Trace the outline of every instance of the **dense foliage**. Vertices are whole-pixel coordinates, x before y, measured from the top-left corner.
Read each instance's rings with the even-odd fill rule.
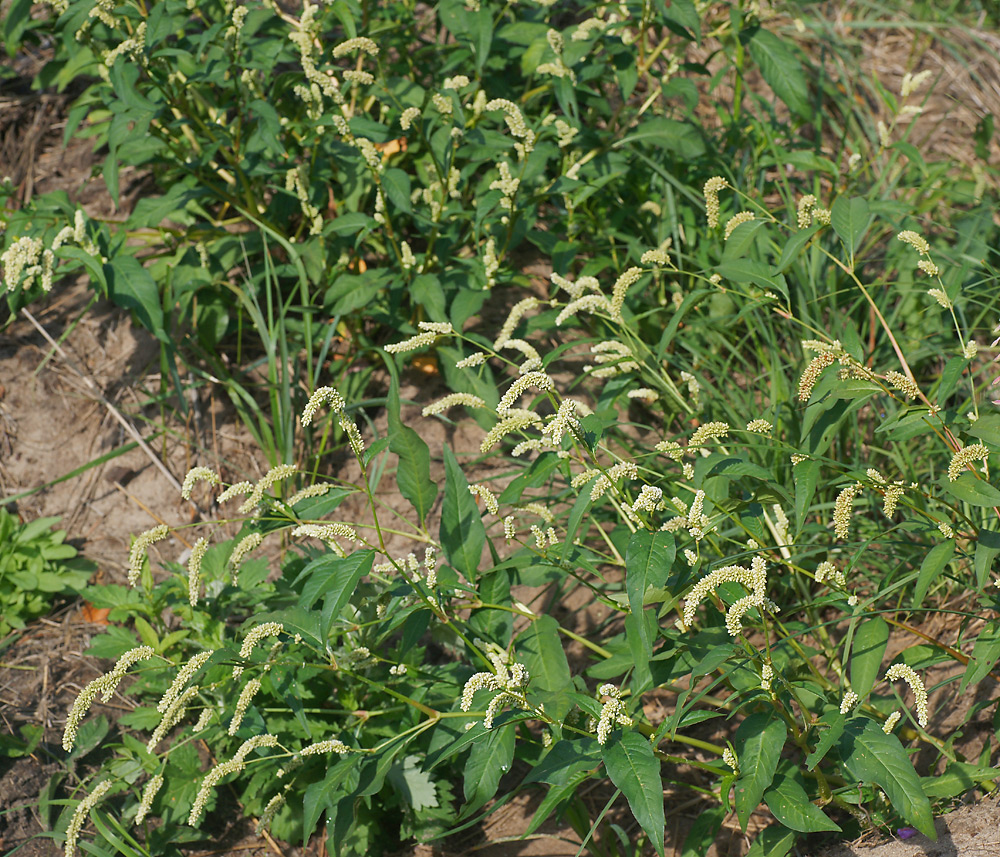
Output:
[[[207,466],[189,473],[184,494],[216,502],[217,520],[147,531],[134,541],[127,586],[90,587],[88,598],[118,621],[91,648],[116,666],[86,687],[68,717],[63,745],[73,760],[92,752],[97,773],[74,788],[57,833],[98,853],[168,854],[209,835],[213,816],[235,806],[282,839],[307,840],[324,826],[331,853],[377,853],[472,825],[523,789],[545,789],[527,835],[555,813],[597,854],[664,852],[664,784],[682,782],[704,796],[708,807],[688,836],[687,853],[704,854],[731,811],[745,830],[757,810],[755,853],[785,855],[799,836],[905,824],[931,834],[934,807],[998,778],[995,731],[973,761],[955,751],[956,726],[942,727],[949,705],[997,670],[1000,626],[992,566],[1000,550],[1000,492],[988,466],[1000,443],[989,346],[998,311],[990,248],[998,237],[983,183],[927,158],[907,139],[931,80],[914,70],[895,93],[870,81],[877,116],[803,46],[824,30],[820,19],[785,19],[751,4],[408,3],[250,4],[61,0],[36,20],[16,1],[5,19],[7,42],[51,40],[56,52],[37,85],[80,88],[66,132],[93,135],[113,198],[124,165],[146,169],[161,194],[141,199],[123,222],[95,222],[57,194],[5,212],[4,275],[12,310],[42,298],[61,275],[84,270],[97,293],[127,308],[161,342],[164,385],[224,385],[272,469],[254,485]],[[462,406],[486,431],[479,450],[428,447],[422,428]],[[418,415],[400,401],[400,372],[413,359],[448,389]],[[86,714],[129,674],[137,707],[114,724]],[[171,534],[190,546],[184,561],[154,574],[146,552]],[[960,643],[941,643],[919,629],[929,614],[953,615]],[[581,795],[590,780],[609,780],[604,810],[592,817]],[[622,827],[611,809],[622,795],[639,827]],[[544,286],[524,271],[538,257],[550,266]],[[997,710],[995,697],[967,709],[966,722]],[[559,612],[561,602],[601,609]]]

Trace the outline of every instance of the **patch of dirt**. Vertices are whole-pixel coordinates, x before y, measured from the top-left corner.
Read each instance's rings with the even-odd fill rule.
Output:
[[[867,838],[856,843],[836,847],[823,852],[822,857],[997,857],[1000,853],[1000,798],[995,794],[976,804],[962,807],[935,820],[936,841],[906,828],[897,831],[897,838],[873,842]]]

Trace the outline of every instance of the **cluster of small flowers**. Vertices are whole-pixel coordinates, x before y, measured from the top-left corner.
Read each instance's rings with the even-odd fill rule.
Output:
[[[239,654],[242,660],[246,660],[259,642],[268,637],[276,637],[285,631],[282,623],[268,622],[252,627],[244,637]],[[243,671],[243,667],[236,665],[233,669],[233,679],[239,678]]]
[[[246,713],[247,708],[255,695],[261,688],[261,682],[257,679],[250,679],[242,690],[238,699],[236,707],[228,729],[229,736],[235,736],[239,728]]]
[[[201,567],[210,545],[209,539],[201,536],[191,548],[191,552],[188,562],[188,592],[189,602],[192,607],[196,606],[200,589]]]
[[[981,461],[985,465],[990,452],[989,448],[984,443],[975,443],[967,446],[955,453],[948,467],[947,473],[950,482],[957,480],[961,473],[974,462]]]
[[[592,345],[590,350],[596,365],[585,365],[583,371],[596,378],[609,378],[632,371],[638,371],[640,367],[634,359],[628,345],[614,340],[606,340]]]
[[[533,371],[520,376],[515,380],[501,398],[496,409],[499,416],[503,418],[509,415],[513,410],[512,405],[528,388],[544,392],[554,390],[554,383],[550,376],[541,371]]]
[[[942,535],[947,539],[951,539],[955,538],[955,533],[951,525],[946,522],[939,522],[938,528]]]
[[[754,419],[747,423],[746,430],[750,432],[767,435],[771,433],[773,429],[772,423],[764,419]]]
[[[499,269],[500,265],[499,259],[496,253],[496,243],[494,238],[490,236],[484,245],[483,256],[483,262],[487,288],[492,289],[496,283],[496,274]]]
[[[486,508],[491,514],[499,515],[499,508],[497,500],[494,494],[485,485],[479,484],[469,484],[469,492],[474,496],[482,499]]]
[[[810,361],[799,380],[798,391],[798,397],[800,401],[807,402],[811,396],[813,389],[823,370],[833,364],[837,360],[834,351],[826,351],[819,354]]]
[[[426,417],[440,414],[449,409],[459,405],[471,408],[485,408],[485,401],[481,398],[472,394],[466,393],[452,393],[427,406],[422,409],[422,416]]]
[[[605,697],[596,729],[598,743],[603,746],[606,742],[615,723],[626,728],[633,725],[633,719],[626,714],[626,707],[621,697],[621,690],[609,682],[600,686],[597,692],[599,697]]]
[[[453,331],[449,323],[438,323],[420,322],[419,326],[422,332],[399,343],[388,344],[383,347],[385,351],[392,354],[405,353],[433,344],[439,336],[450,335]]]
[[[577,75],[565,63],[563,57],[563,37],[559,32],[553,29],[548,29],[546,36],[547,40],[555,56],[555,61],[538,64],[536,70],[537,74],[548,74],[560,78],[564,77],[575,83]]]
[[[902,663],[892,665],[886,673],[885,679],[889,682],[902,679],[909,685],[914,694],[915,700],[914,705],[916,710],[918,723],[922,727],[926,727],[928,720],[928,700],[926,690],[921,679],[911,667]]]
[[[145,44],[147,25],[144,20],[136,27],[132,36],[125,39],[105,55],[103,61],[105,67],[111,68],[120,56],[125,55],[132,61],[144,66],[146,65]]]
[[[543,427],[542,431],[552,445],[558,447],[561,443],[563,436],[566,432],[578,433],[580,429],[580,424],[575,414],[582,412],[584,406],[575,399],[563,398],[555,414]]]
[[[163,714],[160,721],[154,730],[147,744],[147,752],[153,753],[156,747],[166,736],[185,716],[190,702],[196,697],[200,690],[199,685],[193,685],[187,688],[174,699]]]
[[[817,567],[814,573],[814,578],[817,583],[821,583],[827,580],[833,581],[834,584],[842,589],[846,587],[846,578],[842,570],[838,569],[833,562],[827,560],[820,563]]]
[[[711,453],[706,447],[709,442],[717,442],[729,435],[730,427],[727,423],[720,421],[712,421],[699,426],[689,439],[687,449],[692,449],[699,448],[702,455],[707,457]]]
[[[513,432],[522,430],[541,421],[541,417],[534,413],[529,411],[512,410],[497,423],[487,434],[481,444],[481,453],[487,453],[502,439]]]
[[[196,654],[179,670],[172,683],[157,705],[157,711],[162,714],[166,712],[176,700],[183,689],[194,675],[208,660],[215,650],[208,650]]]
[[[464,685],[459,708],[464,712],[470,711],[475,693],[482,688],[497,692],[489,704],[483,722],[484,728],[490,730],[496,716],[504,705],[510,703],[522,708],[528,707],[523,693],[529,679],[529,674],[524,664],[514,662],[508,665],[507,652],[492,644],[485,644],[486,654],[495,672],[479,672],[470,677]]]
[[[569,280],[554,272],[550,276],[552,283],[559,289],[563,290],[569,294],[571,301],[580,297],[587,291],[593,292],[599,294],[600,290],[599,280],[592,276],[585,276],[581,277],[575,282]]]
[[[906,375],[897,371],[893,370],[886,374],[886,379],[893,388],[902,393],[909,400],[916,398],[919,394],[919,388],[913,379]]]
[[[609,316],[614,315],[611,305],[605,296],[598,294],[588,294],[570,301],[560,312],[556,318],[556,325],[560,326],[565,321],[576,316],[579,312],[603,313]]]
[[[622,309],[624,305],[624,300],[628,289],[641,278],[644,272],[642,268],[634,266],[627,269],[619,276],[613,286],[610,304],[612,315],[615,320],[622,324]]]
[[[592,486],[590,495],[592,502],[601,498],[612,486],[617,481],[623,478],[638,479],[638,469],[636,463],[629,461],[623,461],[613,465],[598,477]]]
[[[152,803],[164,782],[164,777],[160,774],[155,774],[147,783],[143,792],[139,808],[135,817],[134,823],[137,825],[142,824],[152,808]]]
[[[240,514],[250,514],[255,512],[263,501],[264,495],[279,482],[292,477],[297,473],[296,466],[289,464],[281,464],[270,469],[252,488],[248,493],[245,500],[238,509]]]
[[[774,677],[774,673],[773,666],[769,663],[765,663],[762,668],[761,683],[762,689],[769,692],[772,690],[772,685]]]
[[[772,505],[772,511],[775,517],[775,522],[773,526],[773,531],[779,546],[786,547],[793,544],[793,540],[790,531],[790,522],[782,507],[778,504]]]
[[[238,583],[238,577],[241,566],[251,552],[257,549],[263,541],[263,534],[259,532],[255,532],[249,534],[239,541],[233,550],[229,560],[232,574],[232,583],[235,587]]]
[[[169,533],[169,526],[161,524],[146,531],[135,537],[130,549],[127,578],[129,585],[135,586],[139,580],[146,557],[146,552],[151,545],[166,538]]]
[[[719,223],[719,191],[730,186],[724,178],[718,176],[710,178],[705,184],[703,190],[706,203],[706,212],[708,225],[711,229],[717,227]]]
[[[627,397],[630,399],[640,399],[651,403],[657,401],[659,398],[659,394],[650,388],[642,387],[627,391]]]
[[[208,772],[202,781],[190,811],[187,824],[197,828],[212,790],[222,778],[231,773],[244,771],[246,758],[254,749],[277,746],[278,740],[276,736],[268,734],[253,737],[244,742],[231,759],[217,765]]]
[[[686,512],[687,526],[691,537],[697,542],[703,539],[709,530],[711,523],[710,518],[703,513],[705,496],[705,491],[699,489],[695,494],[690,509]]]
[[[309,230],[311,235],[321,234],[323,226],[323,220],[318,207],[313,205],[309,198],[309,194],[302,177],[302,166],[287,170],[285,178],[285,190],[290,193],[294,193],[298,199],[303,216],[308,220],[310,225]]]
[[[743,615],[755,606],[765,607],[777,613],[778,607],[766,597],[766,564],[762,557],[756,556],[752,558],[750,570],[736,564],[715,569],[695,584],[686,599],[682,620],[685,626],[690,627],[694,620],[697,608],[701,601],[725,582],[737,582],[751,590],[751,594],[735,601],[728,609],[726,619],[726,628],[731,636],[736,637],[742,630],[741,622]]]
[[[75,854],[77,842],[84,823],[92,810],[103,796],[108,792],[113,784],[112,779],[106,779],[96,785],[90,793],[80,801],[75,810],[66,829],[64,851],[65,857],[71,857]]]
[[[638,517],[637,513],[641,511],[652,513],[663,510],[667,507],[663,501],[663,493],[661,488],[653,486],[644,485],[634,503],[630,506],[626,504],[624,507],[632,512],[633,516],[637,519]]]
[[[723,752],[722,757],[723,762],[726,764],[735,772],[739,772],[739,766],[737,756],[731,747],[726,747]]]
[[[150,646],[140,646],[127,651],[120,657],[111,671],[89,682],[81,691],[70,710],[64,729],[62,745],[67,752],[72,750],[82,719],[100,692],[103,702],[108,702],[128,669],[136,663],[146,660],[156,654]]]
[[[699,407],[699,401],[701,386],[699,381],[692,373],[685,371],[681,371],[679,376],[681,381],[686,383],[691,403],[696,409]]]
[[[843,697],[839,710],[841,714],[846,714],[856,706],[860,700],[860,696],[852,690],[848,690]]]
[[[897,711],[893,711],[886,719],[885,723],[883,724],[882,731],[886,734],[890,734],[893,730],[901,718],[901,712]]]
[[[333,522],[322,524],[315,524],[309,523],[300,525],[293,530],[292,535],[297,536],[320,539],[341,556],[345,555],[345,552],[336,539],[342,539],[356,542],[360,541],[355,528],[343,523]]]
[[[657,248],[648,250],[643,253],[640,259],[641,265],[654,265],[660,267],[665,267],[676,268],[668,252],[672,244],[672,238],[668,237]]]
[[[520,139],[515,144],[515,148],[521,160],[534,149],[535,134],[528,128],[520,109],[514,102],[501,98],[496,98],[487,102],[482,109],[486,111],[500,110],[504,111],[504,119],[512,135]]]
[[[750,211],[741,211],[732,216],[727,222],[724,229],[724,240],[728,241],[735,229],[741,224],[755,220],[755,214]]]
[[[311,424],[319,408],[325,404],[329,405],[331,410],[337,414],[344,414],[346,405],[344,400],[334,388],[327,386],[319,387],[312,395],[303,410],[300,420],[302,426],[306,427]]]
[[[979,347],[975,340],[969,340],[962,348],[962,355],[965,359],[970,360],[974,359],[978,352]]]
[[[853,515],[853,506],[855,498],[861,493],[864,487],[861,482],[856,482],[843,488],[835,502],[833,517],[833,524],[836,536],[840,539],[845,539],[849,538],[851,520]]]
[[[899,501],[905,493],[905,485],[903,481],[896,481],[892,483],[884,483],[883,492],[883,512],[886,517],[890,519],[893,517]]]

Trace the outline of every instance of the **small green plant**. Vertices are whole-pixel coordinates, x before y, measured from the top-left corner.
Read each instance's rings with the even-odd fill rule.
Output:
[[[93,571],[93,564],[78,555],[74,547],[64,542],[66,531],[52,529],[60,518],[42,518],[23,524],[5,508],[0,508],[0,638],[14,630],[24,628],[27,622],[48,612],[55,597],[77,595],[87,583]]]

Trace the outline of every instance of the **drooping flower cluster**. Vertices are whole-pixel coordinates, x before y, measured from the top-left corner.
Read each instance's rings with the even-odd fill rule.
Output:
[[[704,186],[704,194],[706,205],[706,213],[708,225],[711,229],[717,227],[719,223],[719,191],[730,186],[723,177],[716,176],[709,179]]]
[[[928,698],[923,682],[911,667],[902,663],[892,664],[886,673],[885,679],[889,682],[902,679],[909,685],[915,697],[914,706],[916,710],[917,720],[921,727],[926,727],[928,722]]]
[[[108,702],[129,668],[139,662],[153,657],[155,653],[150,646],[139,646],[122,654],[111,671],[98,677],[87,684],[81,691],[70,710],[64,729],[62,745],[67,752],[71,751],[75,742],[80,723],[97,696],[101,694],[103,702]]]
[[[465,684],[461,698],[460,707],[464,713],[470,710],[476,692],[483,689],[496,693],[488,705],[483,722],[484,729],[492,729],[493,720],[505,705],[510,704],[524,709],[528,707],[523,691],[529,680],[529,674],[523,663],[508,663],[507,652],[491,643],[485,646],[487,656],[495,672],[479,672],[470,677]]]
[[[756,556],[752,558],[750,570],[736,564],[714,569],[697,583],[688,594],[683,612],[682,621],[686,627],[690,627],[695,618],[697,607],[710,594],[714,594],[719,586],[727,582],[736,582],[751,590],[750,594],[734,602],[728,609],[726,617],[726,628],[731,636],[736,637],[742,630],[741,618],[753,607],[765,607],[777,613],[778,607],[766,597],[766,564],[762,557]]]
[[[848,539],[850,531],[850,526],[853,514],[853,506],[855,498],[860,494],[864,487],[862,483],[857,482],[843,488],[835,502],[833,517],[833,523],[836,536],[840,539]]]
[[[275,746],[279,743],[276,736],[268,734],[253,737],[244,742],[231,759],[220,763],[210,770],[203,779],[191,808],[188,819],[188,824],[194,828],[198,825],[210,795],[212,791],[222,778],[231,773],[241,772],[245,769],[247,756],[255,749]]]
[[[968,466],[977,461],[986,462],[990,452],[989,448],[984,443],[975,443],[967,446],[955,453],[947,469],[949,481],[955,481]]]

